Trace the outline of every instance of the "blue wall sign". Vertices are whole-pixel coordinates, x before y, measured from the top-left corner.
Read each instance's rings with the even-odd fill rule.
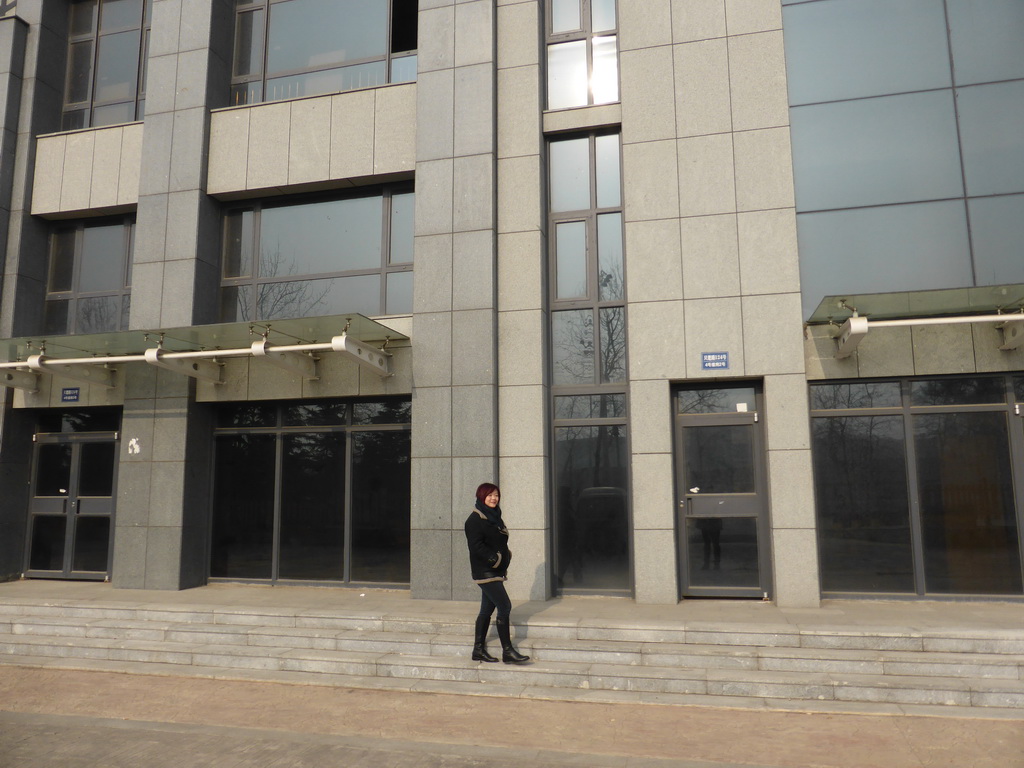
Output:
[[[62,388],[61,397],[61,402],[79,402],[80,396],[80,387],[70,387],[68,388]]]
[[[707,352],[702,354],[702,370],[729,369],[729,352]]]

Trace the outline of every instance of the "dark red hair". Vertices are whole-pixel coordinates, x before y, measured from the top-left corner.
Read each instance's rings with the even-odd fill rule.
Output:
[[[493,492],[497,492],[500,498],[500,489],[492,483],[483,483],[476,489],[476,498],[480,503],[484,503],[485,498]]]

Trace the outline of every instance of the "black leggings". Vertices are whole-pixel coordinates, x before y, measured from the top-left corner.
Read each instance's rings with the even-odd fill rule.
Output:
[[[490,618],[497,608],[497,618],[508,623],[512,605],[502,581],[497,581],[479,584],[482,594],[479,616]]]

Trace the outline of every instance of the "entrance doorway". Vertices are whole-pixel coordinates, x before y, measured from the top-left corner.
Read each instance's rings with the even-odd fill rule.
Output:
[[[117,412],[95,410],[41,415],[33,446],[25,573],[27,577],[93,580],[109,580],[115,497],[119,416]]]
[[[762,392],[759,385],[746,382],[681,389],[675,395],[677,530],[680,597],[761,597],[770,592],[770,573],[764,447],[761,413]]]

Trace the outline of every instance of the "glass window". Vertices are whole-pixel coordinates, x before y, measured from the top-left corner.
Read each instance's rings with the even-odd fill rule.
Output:
[[[342,425],[346,424],[348,409],[345,403],[328,403],[290,404],[283,407],[283,425],[288,426],[323,426]]]
[[[911,384],[911,405],[916,406],[930,406],[1003,403],[1006,399],[1005,384],[1001,378],[954,378],[950,379],[914,380]]]
[[[1018,0],[946,0],[953,55],[955,63],[954,71],[957,84],[980,83],[1024,77],[1024,57],[1021,53],[1024,42],[1024,5]]]
[[[547,105],[549,109],[557,109],[615,102],[619,100],[618,79],[618,55],[616,29],[616,4],[614,0],[558,0],[550,4],[549,29],[547,52]]]
[[[597,217],[598,245],[598,301],[624,301],[624,282],[622,214],[602,214]]]
[[[152,0],[78,0],[72,4],[69,16],[69,37],[62,128],[68,130],[129,122],[143,118],[144,111],[146,72],[151,6]]]
[[[278,558],[279,578],[323,581],[344,579],[344,542],[345,433],[307,433],[282,435],[280,539]]]
[[[1006,415],[998,412],[921,415],[913,417],[920,499],[926,590],[932,594],[1020,594],[1022,590],[1019,537],[1015,509]]]
[[[213,521],[210,576],[215,577],[269,579],[272,575],[272,549],[274,530],[276,439],[273,434],[218,436],[215,441]]]
[[[552,109],[574,106],[586,105],[588,97],[587,62],[587,44],[583,41],[572,41],[548,46],[548,106]]]
[[[791,110],[797,209],[803,211],[896,203],[963,196],[963,184],[957,149],[957,130],[951,92],[947,90],[801,107]]]
[[[557,533],[554,578],[557,589],[616,592],[630,588],[628,515],[626,398],[627,364],[624,251],[620,188],[620,136],[601,133],[550,142],[549,198],[552,234],[549,241],[551,332],[550,356],[554,418],[573,427],[555,426],[555,492],[552,524]],[[575,6],[598,14],[598,4]]]
[[[901,407],[902,403],[901,387],[897,381],[880,382],[819,383],[810,385],[811,406],[812,410],[837,410],[871,408]]]
[[[357,431],[352,433],[352,530],[351,581],[389,583],[408,583],[410,576],[410,515],[411,473],[410,468],[411,432],[404,431]]]
[[[587,137],[550,142],[550,203],[552,212],[564,212],[589,209],[591,205],[591,198],[589,142]]]
[[[218,409],[215,443],[214,512],[211,577],[280,581],[409,583],[410,463],[409,400],[388,400],[367,402],[321,401],[274,404],[260,403],[234,404]]]
[[[903,416],[888,416],[843,416],[812,419],[812,447],[822,590],[827,591],[852,592],[915,592],[912,554],[909,500],[906,469]]]
[[[625,590],[630,586],[629,558],[628,487],[626,483],[629,460],[624,426],[581,426],[555,428],[555,494],[557,583],[561,589],[580,589],[610,591]]]
[[[48,287],[44,312],[44,332],[54,334],[82,334],[123,330],[127,328],[130,293],[130,268],[133,238],[133,220],[129,217],[117,217],[116,223],[82,222],[58,225],[51,236]]]
[[[811,314],[823,296],[830,295],[953,288],[972,284],[972,278],[964,201],[951,201],[828,212],[798,214],[797,221],[800,249],[800,268],[805,317]]]
[[[561,299],[587,296],[587,263],[586,222],[564,222],[556,225],[555,236],[556,271],[556,296]]]
[[[611,395],[590,395],[560,396],[555,398],[555,419],[623,418],[626,414],[625,394],[613,394]]]
[[[582,30],[582,18],[579,0],[552,0],[551,5],[552,22],[551,27],[553,34]]]
[[[412,220],[415,196],[405,188],[387,188],[376,194],[334,199],[307,198],[291,203],[273,202],[232,208],[225,212],[221,318],[223,322],[272,319],[358,312],[369,315],[409,313],[412,308]]]
[[[626,381],[626,338],[625,307],[603,307],[598,310],[601,355],[600,364],[600,383],[622,383]]]
[[[956,92],[963,148],[964,171],[967,184],[967,192],[970,196],[1024,192],[1024,130],[1024,81],[959,88]],[[1024,52],[1024,38],[1020,46]]]
[[[552,313],[552,353],[553,383],[557,385],[576,385],[593,384],[595,372],[594,353],[594,327],[593,310],[584,309],[580,310],[565,310]]]
[[[264,278],[306,274],[318,274],[380,267],[383,211],[382,198],[372,197],[325,201],[300,205],[266,206],[262,209],[260,225],[260,251],[259,274]]]
[[[751,387],[730,387],[721,389],[710,389],[706,388],[690,390],[681,390],[677,397],[677,409],[679,413],[704,414],[752,412],[757,410],[755,389]]]
[[[554,234],[552,246],[552,301],[561,305],[551,318],[553,380],[556,385],[617,384],[626,381],[626,331],[624,259],[621,211],[606,211],[620,204],[619,183],[619,136],[615,134],[595,134],[590,136],[553,141],[550,145],[550,201]]]
[[[231,104],[239,104],[293,98],[415,80],[418,4],[413,0],[306,0],[262,1],[236,0],[235,46]]]
[[[393,264],[412,263],[414,259],[414,226],[415,198],[412,192],[406,193],[393,193],[391,197],[391,235],[389,253],[389,261]]]
[[[941,2],[926,0],[823,0],[785,8],[783,12],[790,104],[795,105],[947,87],[951,86],[951,79],[944,10]]]
[[[1018,0],[901,0],[819,0],[783,3],[795,183],[805,317],[825,295],[935,289],[1022,282],[1024,265],[1019,258],[1023,228],[1018,200],[989,197],[1024,193],[1024,101],[1024,6]],[[820,212],[847,208],[876,209],[871,213],[820,217]],[[899,204],[932,202],[930,211]]]
[[[980,285],[991,285],[1024,283],[1024,259],[1020,258],[1024,250],[1024,195],[1012,195],[968,200],[976,283]]]

